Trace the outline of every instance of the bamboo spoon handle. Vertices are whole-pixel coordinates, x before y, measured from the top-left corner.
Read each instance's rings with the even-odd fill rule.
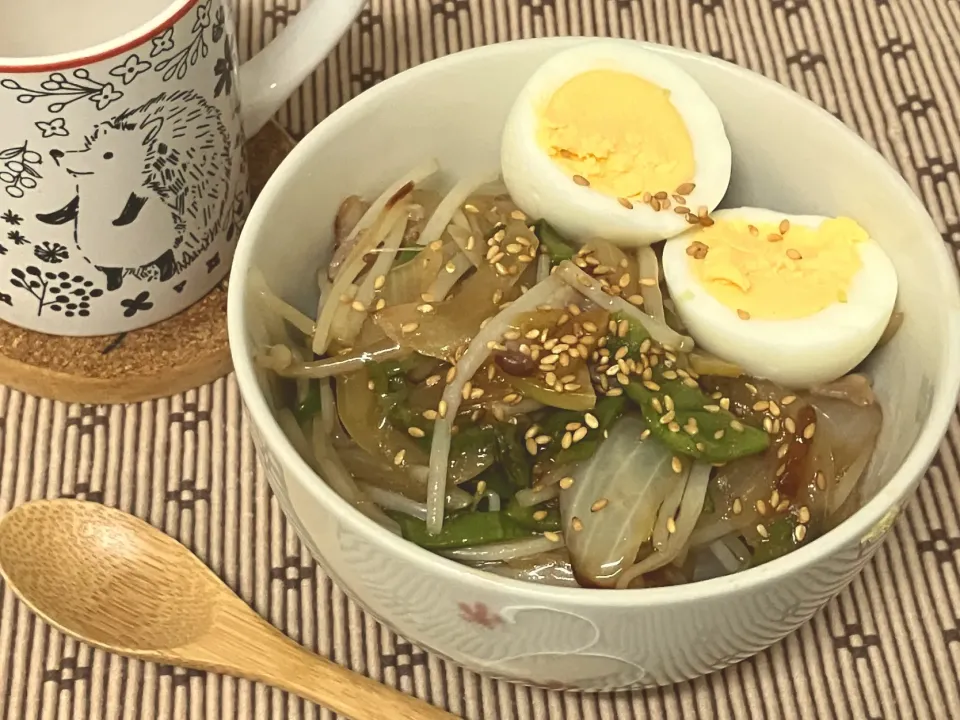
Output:
[[[231,593],[231,597],[224,596],[209,638],[217,638],[216,644],[204,643],[194,646],[188,655],[206,669],[256,680],[296,694],[354,720],[451,720],[454,716],[423,701],[350,670],[307,650],[255,614]]]
[[[326,659],[308,652],[298,646],[296,650],[285,654],[284,662],[287,666],[282,676],[263,677],[265,681],[276,687],[287,690],[354,720],[451,720],[455,716],[404,693],[389,688],[367,677],[346,669]]]

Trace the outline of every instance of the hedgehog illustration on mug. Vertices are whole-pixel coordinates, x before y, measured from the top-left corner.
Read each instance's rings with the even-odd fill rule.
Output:
[[[107,290],[117,290],[128,275],[144,280],[168,281],[196,260],[229,222],[231,210],[230,195],[222,180],[230,176],[232,159],[229,134],[221,119],[220,111],[192,89],[160,94],[145,103],[96,125],[78,149],[49,151],[54,161],[76,180],[76,193],[66,204],[54,211],[35,215],[39,221],[52,225],[73,224],[74,241],[80,253],[106,276]],[[155,228],[167,226],[174,244],[160,250],[146,239],[143,227]],[[100,175],[109,175],[114,186],[131,189],[127,196],[104,195],[97,182]],[[117,173],[130,175],[117,184]]]

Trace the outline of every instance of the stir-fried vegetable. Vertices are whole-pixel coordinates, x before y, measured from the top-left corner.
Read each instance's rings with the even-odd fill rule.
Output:
[[[263,309],[265,340],[255,359],[281,400],[278,420],[299,453],[353,507],[406,540],[461,563],[532,582],[598,588],[636,588],[694,581],[766,563],[821,535],[853,511],[883,421],[869,378],[854,374],[800,393],[745,374],[741,367],[694,347],[661,283],[657,248],[626,251],[598,237],[574,246],[544,220],[528,219],[500,185],[475,175],[445,190],[425,186],[439,168],[430,161],[399,178],[373,203],[352,195],[340,207],[333,230],[337,245],[331,263],[317,274],[321,297],[316,322],[285,302],[257,275],[250,284]]]

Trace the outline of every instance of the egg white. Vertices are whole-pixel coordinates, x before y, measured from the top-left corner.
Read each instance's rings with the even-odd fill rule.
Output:
[[[538,145],[537,134],[539,112],[562,85],[572,78],[589,71],[603,69],[630,73],[670,91],[670,99],[682,118],[692,142],[695,165],[694,191],[687,196],[688,206],[695,210],[703,205],[712,211],[721,202],[729,184],[731,172],[731,149],[719,111],[700,86],[680,68],[634,41],[609,39],[587,43],[557,54],[541,66],[522,89],[507,119],[502,139],[501,160],[503,179],[514,200],[530,217],[543,218],[571,240],[582,242],[598,236],[621,245],[643,246],[679,234],[690,227],[684,218],[670,209],[657,212],[638,201],[632,210],[623,207],[617,199],[587,187],[577,185]]]
[[[693,230],[668,241],[664,247],[662,267],[667,286],[680,317],[697,343],[713,354],[740,365],[748,374],[768,379],[793,389],[801,389],[836,379],[856,367],[875,347],[893,312],[898,289],[897,274],[890,259],[875,241],[870,239],[857,245],[862,265],[847,289],[847,303],[835,302],[816,314],[791,320],[740,319],[735,311],[711,296],[693,272],[686,250],[697,234]],[[793,215],[762,209],[745,207],[712,213],[714,220],[740,219],[757,224],[778,224],[786,218],[792,225],[817,228],[827,217]]]

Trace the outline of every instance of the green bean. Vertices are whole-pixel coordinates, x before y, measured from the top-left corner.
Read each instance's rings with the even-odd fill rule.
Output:
[[[442,550],[476,546],[519,539],[537,534],[524,526],[504,511],[498,512],[466,512],[455,515],[446,519],[440,532],[436,535],[432,535],[427,532],[425,521],[397,512],[387,512],[400,526],[402,534],[405,539],[429,550]]]
[[[520,506],[515,499],[510,502],[506,510],[506,514],[522,526],[532,531],[540,533],[548,531],[559,531],[562,525],[559,510],[555,507],[536,506],[526,507]],[[539,519],[533,517],[539,512],[546,512],[546,516]]]
[[[318,383],[311,382],[306,395],[303,400],[299,402],[294,413],[299,423],[302,423],[315,416],[321,412],[321,400]]]
[[[493,428],[496,441],[496,454],[497,462],[502,468],[514,491],[529,487],[531,483],[532,471],[532,458],[526,451],[520,429],[516,426],[505,423],[500,423]]]
[[[576,253],[576,249],[549,224],[545,220],[541,219],[534,224],[534,231],[542,246],[550,257],[552,265],[557,265],[564,260],[572,260]]]
[[[729,412],[713,402],[690,377],[679,376],[675,369],[668,369],[662,361],[651,368],[652,376],[646,381],[635,375],[624,388],[627,396],[639,407],[653,436],[674,452],[712,463],[725,462],[764,451],[770,444],[769,436],[762,430],[746,425]],[[607,338],[607,347],[613,355],[620,347],[628,347],[627,355],[639,361],[641,346],[650,336],[640,323],[617,313],[612,316],[615,322],[627,321],[628,329],[626,335],[612,334]]]

